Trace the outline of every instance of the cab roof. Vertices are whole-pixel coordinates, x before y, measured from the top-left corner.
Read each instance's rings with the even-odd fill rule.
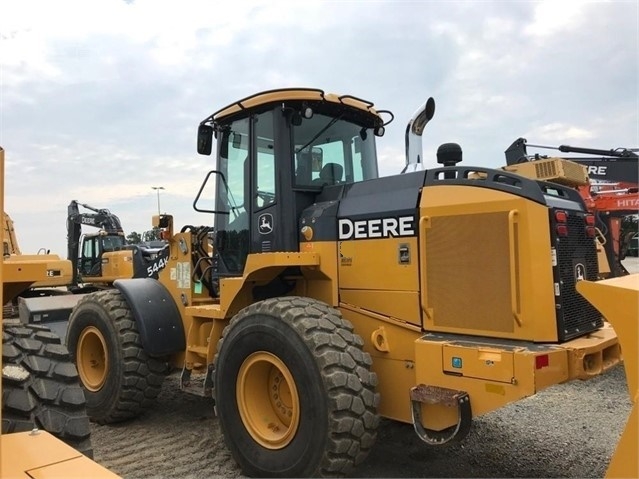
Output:
[[[377,111],[374,107],[373,103],[356,97],[351,95],[339,95],[332,93],[325,93],[323,90],[310,88],[284,88],[280,89],[269,90],[254,94],[224,107],[203,120],[202,123],[206,123],[217,122],[222,119],[244,110],[251,109],[264,105],[287,101],[320,101],[348,106],[376,116],[384,123],[380,115],[383,111]]]

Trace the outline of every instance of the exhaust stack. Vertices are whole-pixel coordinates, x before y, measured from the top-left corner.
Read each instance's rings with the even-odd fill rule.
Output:
[[[431,96],[412,116],[407,125],[405,136],[406,154],[406,165],[403,172],[412,171],[423,169],[422,152],[422,141],[421,137],[426,124],[433,118],[435,110],[435,101]]]

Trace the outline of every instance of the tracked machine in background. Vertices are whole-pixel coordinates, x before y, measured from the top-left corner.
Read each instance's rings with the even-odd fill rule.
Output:
[[[508,171],[460,165],[461,147],[448,142],[437,151],[441,167],[422,171],[421,135],[436,109],[431,98],[412,116],[406,131],[407,164],[403,174],[379,178],[375,138],[382,135],[393,115],[360,98],[300,88],[265,91],[226,106],[203,120],[198,129],[198,153],[216,155],[216,168],[207,174],[194,202],[194,209],[214,215],[215,228],[190,226],[174,232],[173,217],[162,214],[156,222],[171,251],[159,277],[116,280],[113,289],[89,294],[80,301],[70,317],[67,342],[86,392],[89,414],[101,424],[124,420],[142,413],[160,392],[167,364],[181,371],[181,388],[213,398],[226,443],[245,474],[259,476],[346,475],[367,456],[373,446],[380,416],[412,424],[421,440],[434,446],[465,437],[473,418],[562,382],[595,377],[620,362],[618,338],[599,312],[576,291],[576,282],[598,278],[593,216],[575,189],[532,179]]]
[[[636,150],[624,148],[607,150],[577,147],[562,145],[555,147],[527,144],[527,139],[519,138],[505,152],[508,165],[505,169],[530,177],[566,183],[578,189],[588,208],[595,216],[600,248],[603,253],[600,257],[600,274],[604,277],[616,277],[629,274],[622,263],[627,245],[621,234],[621,222],[624,217],[630,215],[639,215],[639,155]],[[555,149],[562,153],[571,153],[596,156],[572,156],[559,158],[528,154],[527,147],[547,149]],[[568,175],[561,174],[562,168]]]
[[[68,235],[68,258],[73,264],[73,269],[76,273],[73,283],[74,288],[83,285],[83,290],[87,291],[111,286],[115,280],[124,278],[157,277],[157,273],[166,263],[168,248],[162,247],[153,248],[127,244],[123,229],[119,218],[107,209],[94,207],[72,200],[68,207],[67,227]],[[100,229],[96,234],[82,234],[82,226],[91,226]],[[88,212],[80,211],[80,206],[90,211]]]

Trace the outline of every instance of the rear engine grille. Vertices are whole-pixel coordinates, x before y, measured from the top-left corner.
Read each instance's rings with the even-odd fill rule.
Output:
[[[535,162],[535,167],[537,178],[552,178],[558,176],[558,174],[555,162]]]
[[[564,341],[586,334],[599,328],[603,325],[602,314],[595,308],[576,291],[575,286],[578,279],[597,280],[598,268],[596,249],[594,239],[586,237],[586,224],[582,213],[568,212],[568,237],[558,237],[555,230],[553,235],[556,248],[557,264],[555,268],[555,280],[558,281],[559,291],[557,315],[559,340]],[[555,225],[553,218],[550,223]]]

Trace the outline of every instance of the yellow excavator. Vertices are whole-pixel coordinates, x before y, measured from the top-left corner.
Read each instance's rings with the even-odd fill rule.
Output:
[[[60,343],[60,339],[43,326],[33,324],[27,325],[3,319],[2,360],[2,380],[0,384],[2,431],[0,438],[0,478],[20,479],[47,478],[104,478],[114,479],[118,476],[91,460],[92,454],[89,421],[86,411],[84,394],[78,383],[77,371],[69,359],[68,351]],[[13,232],[12,225],[5,214],[5,226],[0,232],[0,236],[10,235],[6,244],[13,244],[15,258],[5,258],[0,263],[0,277],[3,287],[0,291],[0,301],[12,301],[14,293],[37,284],[47,284],[50,265],[46,260],[37,261],[21,257]],[[4,202],[4,151],[0,146],[0,211]]]
[[[29,289],[18,283],[5,285],[5,299],[16,298],[20,295],[25,296],[34,296],[46,294],[52,294],[51,288],[55,289],[69,285],[73,279],[71,262],[63,259],[43,248],[36,254],[23,254],[19,246],[13,219],[4,211],[3,226],[3,259],[7,268],[13,271],[23,271],[26,264],[45,264],[45,278],[30,282]]]

